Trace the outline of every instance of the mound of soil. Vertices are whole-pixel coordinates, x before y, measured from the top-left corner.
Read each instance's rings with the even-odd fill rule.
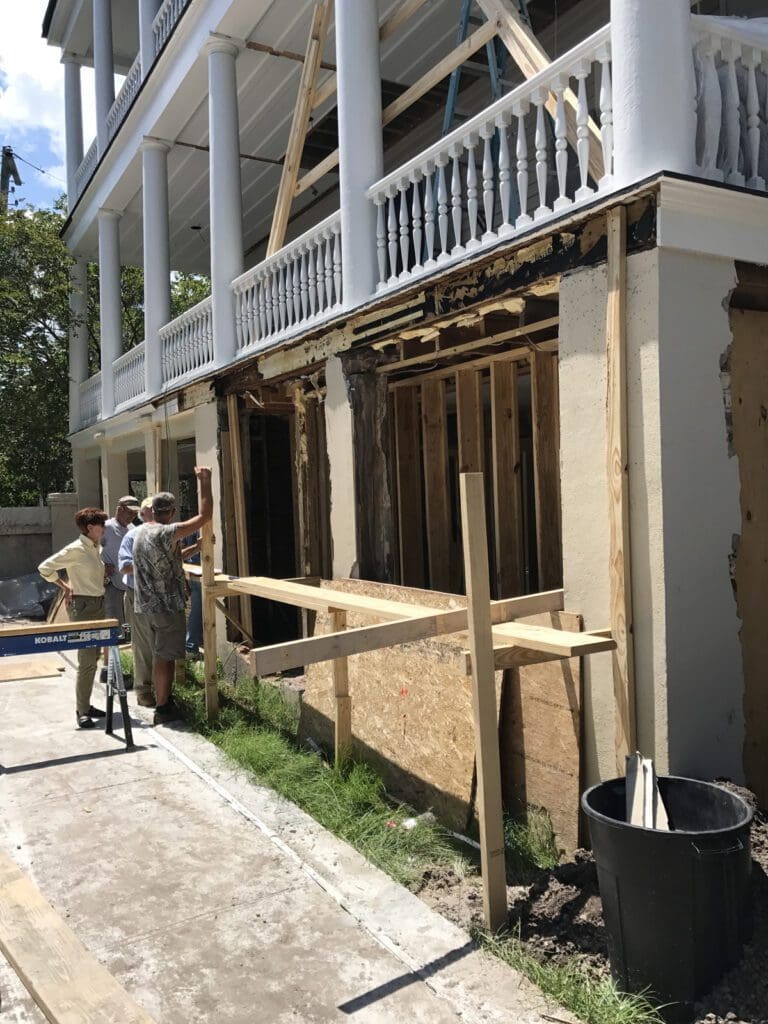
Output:
[[[540,871],[529,885],[508,887],[509,927],[518,931],[528,951],[542,961],[549,963],[564,963],[576,957],[599,974],[609,975],[606,939],[595,865],[589,850],[578,850],[571,859],[550,870]],[[756,810],[751,833],[753,863],[751,879],[754,933],[742,959],[697,1006],[692,1024],[768,1024],[768,815]],[[475,876],[463,876],[450,869],[436,869],[426,873],[415,888],[418,895],[437,911],[467,930],[475,925],[482,926],[482,894],[480,880]],[[721,782],[738,793],[755,808],[755,799],[748,790]]]

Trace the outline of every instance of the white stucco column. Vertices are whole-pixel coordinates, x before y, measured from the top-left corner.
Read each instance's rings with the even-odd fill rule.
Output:
[[[691,174],[695,164],[695,86],[693,66],[690,0],[611,0],[611,35],[613,83],[614,169],[617,185],[622,186],[663,170]]]
[[[68,203],[70,210],[74,204],[72,198],[75,192],[75,176],[84,156],[80,63],[72,54],[65,54],[62,58],[65,74],[65,121],[66,143],[66,163]]]
[[[93,0],[93,37],[97,134],[97,141],[99,157],[104,152],[108,144],[107,116],[114,101],[114,68],[112,34],[111,0]]]
[[[69,330],[69,427],[71,434],[79,429],[81,420],[80,407],[80,384],[88,379],[88,334],[86,321],[87,313],[87,261],[83,258],[75,255],[70,272],[70,283],[69,304],[71,320]]]
[[[106,419],[113,414],[115,405],[113,362],[122,354],[121,266],[120,261],[119,223],[120,215],[113,210],[100,209],[98,213],[100,308],[101,372],[102,419]]]
[[[144,309],[145,339],[145,373],[147,395],[158,395],[162,389],[161,349],[158,334],[159,329],[170,320],[171,299],[170,292],[170,254],[167,155],[170,147],[160,140],[146,139],[142,143],[143,195]]]
[[[79,508],[90,507],[100,508],[102,503],[100,465],[100,449],[96,448],[88,449],[73,447],[72,456],[74,487],[77,494]]]
[[[365,191],[383,175],[383,158],[378,13],[376,0],[335,0],[335,14],[338,114],[343,292],[343,304],[349,308],[365,301],[375,292],[377,278],[376,257],[376,214],[374,205],[365,197]]]
[[[357,529],[356,522],[357,508],[355,490],[352,410],[341,360],[336,356],[330,356],[326,363],[326,396],[324,404],[326,427],[326,446],[329,464],[330,502],[330,522],[333,545],[332,569],[334,578],[357,576]]]
[[[142,77],[146,77],[155,59],[155,39],[153,29],[154,19],[158,12],[162,0],[138,0],[139,35],[142,71]]]
[[[239,126],[235,62],[238,51],[234,44],[224,39],[212,38],[206,46],[209,78],[210,210],[210,236],[211,282],[214,358],[216,367],[224,366],[233,360],[236,350],[235,303],[230,284],[243,270],[242,202],[239,146]]]

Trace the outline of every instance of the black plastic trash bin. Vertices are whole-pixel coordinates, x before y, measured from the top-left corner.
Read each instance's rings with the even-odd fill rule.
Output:
[[[599,881],[612,975],[618,987],[627,992],[648,992],[669,1006],[662,1012],[668,1020],[688,1019],[694,1000],[711,988],[723,972],[737,962],[751,927],[748,892],[751,862],[750,841],[751,808],[742,798],[718,785],[677,777],[660,777],[657,782],[669,816],[671,831],[657,831],[626,823],[625,779],[615,779],[590,788],[582,795],[582,807],[587,817]]]

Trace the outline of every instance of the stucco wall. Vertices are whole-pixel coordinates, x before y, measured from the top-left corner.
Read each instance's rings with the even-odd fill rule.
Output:
[[[51,554],[51,518],[50,509],[46,507],[34,507],[30,508],[0,508],[0,577],[15,577],[34,572],[40,562]]]

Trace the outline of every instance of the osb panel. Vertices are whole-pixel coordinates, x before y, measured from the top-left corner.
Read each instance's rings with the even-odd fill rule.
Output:
[[[437,639],[423,640],[349,657],[349,674],[352,709],[353,753],[377,766],[389,792],[420,810],[432,808],[441,820],[452,827],[464,829],[467,825],[473,791],[474,745],[470,679],[462,673],[460,654],[466,644],[453,635]],[[300,726],[300,737],[310,737],[328,747],[333,747],[333,708],[332,663],[326,662],[308,666]],[[320,586],[445,610],[465,606],[464,597],[358,580],[337,580]],[[330,632],[329,615],[317,613],[314,635]],[[371,617],[348,612],[348,629],[372,623]],[[497,673],[497,692],[500,697],[502,672]]]
[[[579,658],[566,661],[554,661],[526,667],[506,673],[500,725],[502,741],[502,780],[505,805],[519,810],[528,805],[545,807],[551,816],[559,848],[571,853],[579,844],[581,671]],[[520,621],[578,632],[582,627],[581,616],[566,612],[557,612],[526,617]]]
[[[765,618],[765,598],[768,581],[768,390],[768,351],[766,347],[767,313],[754,311],[731,310],[731,323],[733,338],[730,361],[733,446],[738,457],[740,486],[741,530],[736,556],[735,575],[738,613],[742,623],[740,634],[744,676],[745,747],[744,759],[747,781],[762,807],[768,806],[768,692],[765,667],[768,662],[768,631]]]

